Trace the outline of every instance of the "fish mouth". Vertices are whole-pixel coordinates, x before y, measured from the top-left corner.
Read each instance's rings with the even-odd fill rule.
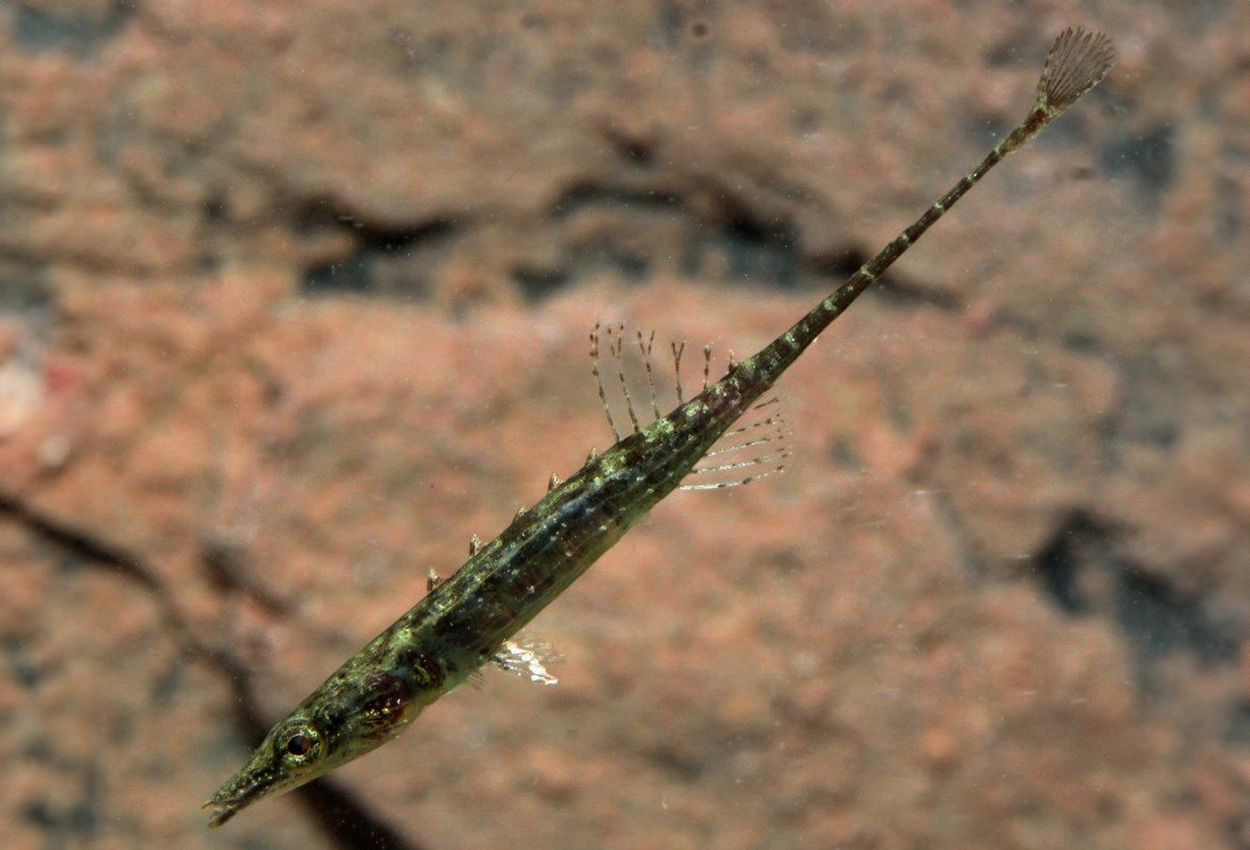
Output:
[[[245,777],[239,777],[229,781],[202,805],[202,809],[213,809],[209,818],[208,827],[214,829],[220,827],[232,818],[240,811],[268,794],[276,786],[271,782],[267,782],[262,779],[249,779]]]
[[[208,828],[213,829],[220,827],[232,818],[243,806],[227,802],[225,803],[218,803],[213,799],[204,802],[203,809],[213,808],[214,810],[210,815],[208,823]]]

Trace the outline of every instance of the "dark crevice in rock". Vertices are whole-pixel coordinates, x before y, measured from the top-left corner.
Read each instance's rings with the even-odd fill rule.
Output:
[[[695,268],[701,268],[708,253],[719,252],[727,261],[730,279],[764,280],[781,289],[793,289],[799,284],[803,268],[803,260],[797,232],[789,219],[777,216],[767,217],[760,215],[738,199],[724,198],[719,221],[709,234],[695,244]]]
[[[699,204],[680,192],[665,188],[582,181],[563,192],[549,210],[548,218],[554,227],[561,228],[583,213],[594,211],[632,215],[669,217],[668,227],[674,238],[663,247],[653,247],[637,237],[636,227],[625,221],[619,227],[599,228],[590,236],[555,235],[562,248],[557,262],[538,267],[521,264],[511,275],[531,303],[594,275],[606,272],[630,282],[646,279],[657,266],[669,265],[676,272],[694,277],[706,274],[710,267],[733,282],[746,281],[792,289],[808,276],[795,227],[785,216],[763,216],[743,200],[719,188],[710,188]],[[649,157],[648,147],[624,155]]]
[[[622,225],[622,238],[614,239],[610,232],[597,235],[590,242],[567,246],[558,267],[546,271],[545,277],[565,285],[607,268],[630,281],[645,278],[657,262],[676,262],[678,272],[697,277],[711,266],[733,282],[744,281],[765,283],[785,289],[796,287],[805,275],[805,262],[794,225],[786,216],[762,214],[742,199],[720,187],[709,187],[701,205],[679,191],[657,187],[642,187],[585,181],[573,185],[553,204],[548,217],[557,226],[588,210],[615,210],[646,215],[672,215],[672,226],[680,230],[678,256],[658,248],[651,257],[628,239],[629,227]],[[530,295],[553,288],[529,286],[526,291]]]
[[[91,763],[74,772],[81,775],[81,782],[75,781],[75,785],[81,784],[81,792],[75,799],[69,800],[62,798],[55,800],[41,798],[30,801],[22,809],[23,817],[30,823],[38,827],[50,836],[50,846],[68,846],[83,842],[90,844],[97,837],[100,820],[100,800],[102,783],[98,765]]]
[[[832,278],[839,281],[847,279],[862,267],[872,256],[861,247],[856,245],[848,245],[820,253],[809,258],[807,266],[810,271],[818,275]]]
[[[310,811],[324,833],[342,850],[422,850],[423,846],[403,837],[381,818],[374,814],[352,793],[332,779],[322,778],[298,789],[301,801]]]
[[[1225,243],[1233,243],[1239,239],[1244,228],[1243,213],[1244,205],[1242,184],[1226,175],[1220,177],[1217,183],[1217,195],[1216,234]]]
[[[948,528],[960,553],[963,563],[969,575],[976,579],[989,575],[990,571],[984,559],[973,543],[973,538],[949,493],[943,488],[939,486],[929,489],[937,512]],[[917,480],[924,481],[927,477],[920,475]]]
[[[582,243],[566,244],[558,262],[542,267],[520,266],[512,274],[522,293],[532,304],[593,274],[607,271],[629,282],[645,279],[655,268],[676,262],[675,272],[691,277],[719,276],[731,285],[745,283],[789,290],[800,288],[831,291],[872,256],[856,244],[808,254],[792,219],[784,213],[766,213],[737,193],[718,185],[704,187],[695,198],[674,189],[584,181],[574,184],[553,203],[548,216],[553,225],[562,225],[589,210],[611,210],[633,214],[669,216],[678,248],[674,257],[671,244],[648,252],[649,245],[630,238],[629,223],[620,224],[621,237],[614,237],[617,228],[602,230]],[[876,296],[891,304],[934,307],[949,311],[963,308],[957,294],[888,275],[873,289]]]
[[[223,651],[207,646],[195,639],[185,625],[156,573],[132,552],[70,523],[45,515],[13,495],[0,493],[0,516],[7,516],[49,543],[66,551],[75,560],[109,569],[138,584],[161,605],[173,637],[187,656],[200,661],[222,675],[232,693],[237,725],[245,738],[258,746],[270,727],[262,720],[246,666]],[[322,778],[292,792],[309,811],[321,830],[339,850],[422,850],[422,846],[406,839],[331,778]],[[46,822],[58,829],[71,828],[75,835],[86,829],[94,829],[96,805],[93,798],[88,808],[63,813],[42,807],[28,811],[27,816],[41,823]]]
[[[871,290],[876,293],[877,298],[885,303],[899,306],[926,307],[948,312],[956,312],[963,309],[965,303],[957,294],[937,287],[928,286],[903,279],[895,275],[885,275]]]
[[[219,592],[225,594],[240,594],[255,602],[259,608],[274,616],[284,616],[290,612],[290,606],[284,601],[252,581],[245,568],[246,551],[245,547],[223,536],[210,536],[201,541],[201,563],[210,583]]]
[[[587,181],[576,183],[561,194],[549,211],[550,220],[557,221],[569,218],[589,207],[613,206],[618,207],[668,210],[685,208],[685,200],[681,194],[668,190],[656,188],[636,188]]]
[[[0,638],[0,647],[8,662],[8,668],[19,685],[27,689],[37,689],[52,670],[60,666],[46,663],[41,665],[29,652],[23,639],[15,635],[7,634]]]
[[[1178,404],[1176,387],[1183,385],[1189,378],[1184,362],[1168,352],[1153,350],[1143,355],[1128,360],[1122,365],[1121,372],[1125,386],[1123,395],[1124,401],[1118,413],[1117,429],[1118,443],[1143,443],[1162,450],[1171,449],[1180,439],[1185,419]]]
[[[528,266],[521,266],[514,269],[511,275],[525,300],[530,303],[536,303],[554,294],[568,285],[571,279],[571,274],[567,267],[549,268],[540,268]]]
[[[10,311],[28,313],[47,313],[53,301],[53,289],[48,275],[46,262],[42,260],[31,261],[23,260],[10,261],[0,255],[0,311]]]
[[[658,6],[655,29],[658,43],[665,49],[674,50],[682,44],[685,26],[685,11],[682,5],[672,0],[661,0]]]
[[[1187,653],[1209,672],[1221,676],[1234,675],[1246,637],[1235,623],[1219,618],[1204,597],[1179,590],[1163,578],[1148,574],[1118,552],[1117,540],[1120,530],[1084,511],[1073,510],[1059,524],[1031,560],[1032,572],[1044,598],[1067,617],[1100,617],[1114,626],[1130,649],[1135,690],[1144,703],[1185,702],[1185,695],[1176,691],[1161,663],[1178,653]],[[935,502],[964,552],[973,576],[986,576],[958,512],[942,490],[935,490]],[[1236,699],[1212,721],[1226,723],[1224,737],[1230,744],[1250,745],[1250,699]]]
[[[1182,594],[1162,579],[1124,568],[1118,575],[1116,620],[1148,665],[1176,651],[1189,651],[1196,655],[1201,662],[1209,666],[1231,664],[1239,657],[1241,638],[1229,625],[1216,621],[1201,599],[1192,599]]]
[[[957,311],[963,309],[963,303],[955,293],[907,279],[893,272],[887,272],[868,292],[884,303],[895,306],[930,307],[945,311]],[[810,257],[805,264],[806,270],[822,277],[831,278],[828,287],[831,291],[844,280],[852,275],[871,259],[872,255],[860,246],[852,245]]]
[[[344,293],[425,297],[433,290],[433,276],[452,242],[462,231],[465,222],[450,216],[439,216],[411,223],[395,225],[368,220],[323,198],[304,203],[294,216],[293,229],[297,234],[311,238],[328,231],[340,231],[350,235],[353,249],[345,256],[312,265],[304,271],[301,291],[308,295]]]
[[[656,156],[655,144],[651,141],[628,135],[611,128],[607,128],[603,132],[604,136],[621,162],[630,167],[641,169],[649,168],[654,164]]]
[[[1101,359],[1118,369],[1122,369],[1121,356],[1102,339],[1088,331],[1053,328],[1045,321],[1000,307],[994,311],[995,325],[1008,329],[1030,343],[1047,343],[1077,354]]]
[[[1243,745],[1250,745],[1250,699],[1242,699],[1234,707],[1231,713],[1229,725],[1225,737],[1231,743]]]
[[[1136,181],[1140,189],[1151,195],[1156,195],[1167,189],[1173,181],[1177,170],[1173,127],[1166,125],[1157,125],[1142,132],[1104,145],[1099,154],[1100,165],[1107,174],[1129,176]]]
[[[1089,609],[1089,603],[1078,588],[1079,550],[1081,545],[1101,532],[1088,517],[1075,512],[1055,531],[1033,558],[1032,565],[1040,586],[1048,600],[1066,614],[1086,613]]]
[[[13,35],[16,42],[30,53],[61,52],[78,59],[85,59],[95,55],[102,46],[122,31],[135,12],[135,4],[130,0],[113,0],[103,11],[92,10],[74,12],[64,9],[49,9],[33,3],[18,3],[14,5]]]
[[[84,562],[102,565],[137,583],[154,596],[163,594],[163,588],[155,574],[148,569],[139,558],[121,547],[103,540],[68,522],[41,513],[12,495],[0,494],[0,515],[6,515],[38,536],[64,550],[73,557]]]
[[[643,753],[651,763],[668,775],[684,782],[692,782],[698,780],[707,771],[707,765],[697,758],[693,753],[685,752],[676,746],[660,745],[647,750]]]
[[[589,278],[606,275],[628,283],[639,282],[666,268],[691,277],[722,276],[729,286],[744,283],[783,289],[832,290],[869,260],[871,253],[855,243],[810,254],[803,246],[798,229],[788,214],[764,211],[737,192],[717,184],[683,191],[643,180],[612,182],[584,180],[571,183],[546,211],[557,253],[553,259],[520,260],[507,272],[526,302],[534,305]],[[293,232],[310,240],[331,231],[351,235],[352,250],[333,260],[318,262],[305,270],[301,292],[310,295],[345,293],[426,297],[435,289],[435,278],[455,241],[473,224],[447,215],[400,226],[367,220],[331,199],[317,198],[302,201],[291,218]],[[961,294],[889,273],[873,289],[873,297],[888,305],[956,312],[965,307]],[[653,144],[609,130],[603,131],[619,157],[631,167],[651,168],[655,154]],[[623,216],[622,221],[579,231],[578,216],[589,212]],[[638,215],[664,235],[657,244],[639,236]],[[227,214],[217,201],[205,206],[206,219],[217,219]],[[1076,340],[1071,345],[1086,350],[1096,350],[1096,341]],[[1037,328],[1021,327],[1021,331],[1042,336]]]
[[[1190,652],[1206,666],[1228,665],[1238,660],[1242,637],[1232,625],[1217,620],[1203,598],[1183,593],[1163,579],[1147,573],[1126,560],[1117,550],[1115,529],[1077,510],[1063,520],[1032,560],[1033,571],[1045,595],[1059,610],[1072,615],[1101,615],[1111,618],[1133,649],[1139,665],[1139,683],[1148,687],[1152,665],[1175,652]]]
[[[786,213],[766,212],[733,190],[717,184],[683,191],[643,181],[608,182],[585,180],[572,183],[551,205],[546,214],[556,248],[555,259],[520,260],[508,272],[525,301],[532,305],[593,277],[607,275],[628,283],[639,282],[666,268],[691,277],[722,276],[729,285],[745,283],[782,289],[832,290],[871,256],[857,244],[810,254],[805,251],[797,227]],[[305,270],[301,292],[310,295],[338,293],[424,297],[435,289],[435,278],[453,243],[471,224],[452,217],[438,217],[408,225],[385,225],[367,220],[329,199],[315,198],[300,203],[291,219],[293,232],[311,241],[328,232],[349,233],[353,249],[331,261],[321,261]],[[874,289],[874,296],[889,304],[959,311],[963,303],[955,293],[888,275]],[[622,160],[634,168],[650,168],[655,154],[652,144],[607,130],[603,131]],[[605,226],[582,228],[578,217],[592,212],[624,219]],[[224,212],[216,205],[205,209],[206,217],[220,217]],[[649,231],[663,234],[656,244],[644,237]],[[647,232],[633,216],[642,216]]]
[[[201,205],[201,213],[204,221],[211,225],[218,225],[226,223],[230,220],[230,206],[227,194],[221,188],[214,188],[209,196]]]

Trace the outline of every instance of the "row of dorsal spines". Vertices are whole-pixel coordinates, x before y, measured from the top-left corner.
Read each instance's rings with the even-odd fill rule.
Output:
[[[753,419],[730,430],[705,454],[705,458],[740,453],[735,457],[725,457],[713,464],[703,464],[692,469],[690,482],[682,485],[680,489],[693,490],[720,489],[744,484],[782,472],[791,453],[785,419],[780,410],[781,397],[774,396],[753,406],[750,411],[766,411]],[[623,438],[612,410],[612,401],[603,378],[602,352],[605,347],[614,365],[613,371],[620,397],[624,402],[633,433],[662,417],[661,396],[652,357],[655,333],[636,329],[635,340],[646,380],[651,418],[645,423],[635,407],[629,388],[624,359],[626,335],[624,325],[606,326],[596,323],[589,335],[592,372],[607,421],[617,442]],[[670,342],[673,371],[673,392],[676,407],[686,401],[682,375],[682,363],[686,342]],[[714,346],[708,343],[703,349],[700,392],[705,392],[713,382]],[[548,478],[546,492],[550,493],[564,481],[554,471]],[[726,375],[739,365],[731,348],[727,353]],[[470,556],[475,555],[482,544],[475,534],[470,541]],[[592,446],[586,458],[587,464],[597,458],[598,450]],[[523,504],[515,512],[514,521],[531,509]],[[697,478],[724,472],[718,480]]]
[[[630,390],[625,366],[626,332],[623,324],[605,326],[601,323],[596,323],[589,335],[592,370],[601,404],[615,440],[619,442],[625,435],[613,411],[613,402],[604,378],[603,354],[605,350],[612,363],[612,372],[619,397],[623,401],[631,433],[636,433],[648,424],[661,418],[668,411],[686,401],[682,377],[682,360],[686,346],[686,342],[670,342],[669,347],[673,369],[672,395],[675,403],[670,406],[668,398],[661,401],[660,385],[657,381],[653,358],[655,331],[645,332],[640,328],[636,329],[634,337],[646,382],[651,419],[644,422],[646,410],[640,415]],[[709,344],[703,347],[702,391],[706,391],[712,381],[713,346]],[[736,361],[732,349],[728,356],[727,373],[736,367]]]

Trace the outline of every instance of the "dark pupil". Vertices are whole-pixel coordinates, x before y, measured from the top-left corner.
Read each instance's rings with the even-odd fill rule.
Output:
[[[307,754],[312,748],[312,742],[310,738],[303,734],[295,734],[289,740],[286,748],[288,753],[295,756],[302,756]]]

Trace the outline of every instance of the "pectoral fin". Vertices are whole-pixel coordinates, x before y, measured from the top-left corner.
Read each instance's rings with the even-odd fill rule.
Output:
[[[559,680],[547,670],[547,665],[562,661],[563,657],[548,644],[542,642],[509,640],[503,643],[499,649],[492,657],[491,662],[498,668],[540,684],[553,685]]]

